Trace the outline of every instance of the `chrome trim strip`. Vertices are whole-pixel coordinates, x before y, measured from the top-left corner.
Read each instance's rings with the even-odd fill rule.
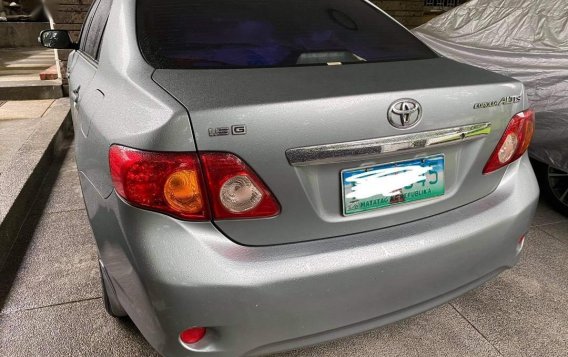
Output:
[[[409,152],[431,147],[439,147],[479,139],[491,133],[491,123],[480,123],[470,125],[431,131],[389,137],[331,144],[313,146],[290,149],[286,151],[286,156],[291,166],[303,166],[327,164],[376,158],[402,152]]]

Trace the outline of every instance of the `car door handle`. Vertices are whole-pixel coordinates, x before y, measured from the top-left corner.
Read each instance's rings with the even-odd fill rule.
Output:
[[[72,90],[72,92],[74,95],[73,99],[72,99],[74,103],[78,103],[79,97],[79,93],[81,86],[79,85],[76,89]]]

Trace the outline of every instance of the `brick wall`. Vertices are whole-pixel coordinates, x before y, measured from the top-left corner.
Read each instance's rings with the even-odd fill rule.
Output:
[[[404,25],[410,28],[416,27],[423,24],[424,6],[424,0],[370,0],[383,10],[388,13]]]
[[[77,41],[79,36],[80,30],[90,6],[90,5],[93,0],[57,0],[52,2],[48,2],[46,5],[51,16],[52,26],[53,29],[59,29],[68,30],[70,33],[73,41]],[[64,86],[67,86],[66,72],[67,60],[70,50],[56,50],[61,72],[61,76]]]

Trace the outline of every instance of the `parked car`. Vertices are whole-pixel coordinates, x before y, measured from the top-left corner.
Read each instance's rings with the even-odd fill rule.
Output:
[[[78,44],[72,44],[66,31],[52,30],[41,33],[41,42],[51,48],[72,48],[68,64],[77,164],[88,215],[99,250],[106,310],[113,316],[129,316],[147,340],[160,353],[167,356],[227,356],[258,355],[309,345],[375,328],[430,309],[484,283],[516,263],[538,202],[538,186],[526,152],[532,135],[534,116],[520,81],[440,57],[370,2],[337,0],[209,1],[96,0],[88,15]],[[497,107],[483,103],[502,98],[508,101]]]
[[[568,117],[568,33],[566,29],[566,3],[554,0],[473,0],[435,19],[412,31],[417,36],[438,53],[448,58],[494,71],[515,78],[524,82],[531,105],[537,113],[536,130],[535,137],[529,150],[544,196],[561,212],[568,216]]]

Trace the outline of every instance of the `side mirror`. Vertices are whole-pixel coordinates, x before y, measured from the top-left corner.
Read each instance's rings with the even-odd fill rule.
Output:
[[[72,42],[71,38],[67,30],[45,30],[40,33],[39,38],[39,43],[43,46],[47,48],[56,49],[78,49],[78,45]]]

